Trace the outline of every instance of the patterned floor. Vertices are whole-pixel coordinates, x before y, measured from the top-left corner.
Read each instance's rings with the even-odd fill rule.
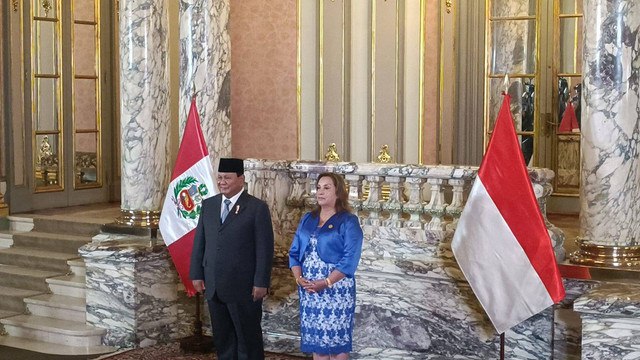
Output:
[[[213,354],[186,354],[182,352],[177,343],[132,350],[100,358],[100,359],[117,360],[163,360],[167,359],[174,360],[212,360],[218,358]],[[265,359],[268,360],[292,360],[311,359],[309,358],[278,354],[267,353]]]

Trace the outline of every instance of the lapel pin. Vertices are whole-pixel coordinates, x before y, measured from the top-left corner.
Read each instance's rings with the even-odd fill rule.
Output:
[[[235,215],[236,214],[237,215],[239,211],[240,206],[238,205],[236,205]]]
[[[330,229],[334,228],[333,227],[333,225],[331,224],[327,227]]]

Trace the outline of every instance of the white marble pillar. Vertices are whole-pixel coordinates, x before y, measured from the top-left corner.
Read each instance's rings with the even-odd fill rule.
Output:
[[[120,61],[121,133],[122,169],[121,184],[121,206],[122,214],[117,222],[128,225],[157,227],[157,222],[170,173],[169,164],[170,155],[169,136],[169,84],[167,60],[167,30],[168,22],[166,2],[161,0],[120,0]]]
[[[199,112],[202,127],[212,161],[231,154],[230,91],[231,46],[229,30],[229,22],[230,4],[229,0],[180,0],[180,138],[186,122],[194,88],[196,92],[197,107]]]
[[[593,265],[616,266],[639,266],[640,262],[638,242],[640,238],[640,156],[638,147],[640,139],[640,110],[638,80],[640,65],[640,2],[628,0],[584,0],[584,30],[582,119],[581,228],[580,251],[571,258],[574,262]]]

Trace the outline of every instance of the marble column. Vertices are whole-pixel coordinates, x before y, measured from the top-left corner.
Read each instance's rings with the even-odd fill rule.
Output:
[[[169,104],[169,83],[167,59],[167,30],[168,22],[166,2],[161,0],[120,0],[120,52],[121,144],[122,159],[121,170],[121,216],[116,222],[132,226],[156,227],[170,173],[169,165],[170,153],[169,123],[170,119]]]
[[[580,250],[572,255],[572,261],[581,264],[607,266],[640,266],[640,221],[640,157],[638,146],[640,139],[640,116],[638,79],[640,67],[640,2],[628,0],[584,0],[583,97],[582,101],[581,176],[581,237],[578,241]]]
[[[195,89],[196,99],[202,127],[212,161],[231,154],[230,91],[231,46],[229,28],[230,0],[206,0],[202,1],[190,0],[180,0],[180,139],[185,125],[192,97]]]

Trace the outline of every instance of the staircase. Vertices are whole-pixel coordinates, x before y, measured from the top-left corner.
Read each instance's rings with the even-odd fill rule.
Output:
[[[107,331],[86,324],[85,279],[84,262],[77,255],[78,248],[91,241],[92,237],[100,231],[100,224],[86,223],[51,217],[20,217],[10,216],[10,230],[0,231],[0,335],[0,345],[11,346],[44,353],[64,355],[88,355],[112,352],[114,348],[101,345],[102,337]]]

